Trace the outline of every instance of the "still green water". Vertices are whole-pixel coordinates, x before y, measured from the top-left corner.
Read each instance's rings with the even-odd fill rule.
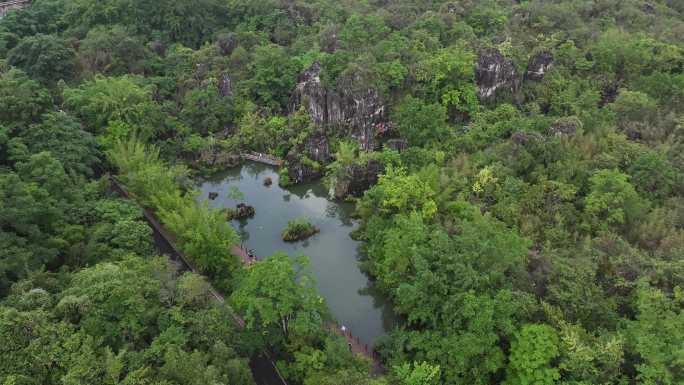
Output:
[[[198,187],[200,192],[199,201],[207,200],[210,192],[219,193],[218,198],[209,201],[209,205],[214,208],[233,207],[239,202],[229,198],[231,188],[236,188],[244,194],[244,203],[254,206],[256,210],[255,217],[244,220],[231,222],[242,238],[246,247],[254,250],[260,259],[281,251],[291,256],[304,255],[309,256],[311,269],[316,276],[319,290],[336,320],[350,329],[355,336],[370,345],[376,337],[381,336],[393,326],[394,320],[389,305],[380,294],[375,291],[367,276],[359,268],[359,243],[350,238],[349,234],[357,225],[350,217],[354,205],[328,200],[328,189],[320,182],[301,185],[286,189],[279,188],[277,172],[270,166],[248,162],[241,167],[230,169],[206,179]],[[282,242],[280,235],[289,220],[302,216],[321,229],[320,233],[304,241],[293,243]],[[268,188],[262,183],[266,177],[271,177],[274,183]]]

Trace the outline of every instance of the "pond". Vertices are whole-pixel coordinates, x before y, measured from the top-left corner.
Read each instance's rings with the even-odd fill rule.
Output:
[[[273,167],[247,161],[243,166],[224,171],[204,180],[198,187],[200,194],[197,199],[201,201],[207,200],[213,208],[232,207],[239,203],[231,193],[236,187],[244,196],[244,203],[256,207],[255,217],[231,222],[241,236],[246,247],[253,250],[260,259],[281,251],[291,256],[305,255],[309,257],[311,269],[316,277],[319,291],[326,301],[331,312],[340,325],[344,325],[363,342],[370,345],[376,337],[383,335],[393,327],[394,319],[388,302],[376,291],[366,275],[359,268],[359,243],[350,238],[350,233],[358,225],[350,217],[354,204],[333,201],[328,199],[328,189],[320,182],[300,185],[285,189],[278,186],[278,174]],[[320,233],[304,241],[292,243],[282,242],[281,233],[288,221],[299,217],[305,217],[320,229]],[[218,193],[218,198],[208,201],[209,192]],[[273,181],[272,186],[264,186],[264,181],[269,176]]]

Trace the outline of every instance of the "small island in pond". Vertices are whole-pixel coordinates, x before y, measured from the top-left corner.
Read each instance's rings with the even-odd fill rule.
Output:
[[[241,203],[240,203],[235,206],[235,208],[229,207],[224,208],[223,211],[225,215],[228,220],[241,219],[254,216],[255,214],[255,207],[251,206]]]
[[[304,218],[298,218],[288,222],[288,224],[282,232],[282,239],[287,242],[293,242],[303,240],[312,236],[320,231],[317,227],[310,223]]]

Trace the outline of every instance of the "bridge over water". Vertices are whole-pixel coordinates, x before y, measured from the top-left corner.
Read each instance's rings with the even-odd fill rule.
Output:
[[[0,18],[4,17],[8,12],[15,10],[19,10],[27,7],[31,5],[32,0],[14,0],[4,1],[0,0]]]

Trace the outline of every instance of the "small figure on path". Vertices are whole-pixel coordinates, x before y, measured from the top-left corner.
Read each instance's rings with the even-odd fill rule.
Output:
[[[342,333],[345,334],[346,334],[346,332],[347,328],[343,325],[342,324],[341,329]]]
[[[348,342],[349,351],[352,352],[352,343],[350,342]]]

